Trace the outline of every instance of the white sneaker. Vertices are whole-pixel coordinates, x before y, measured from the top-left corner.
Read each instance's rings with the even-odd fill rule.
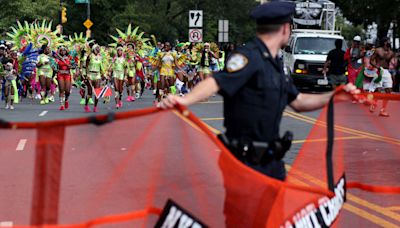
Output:
[[[51,102],[54,102],[55,101],[54,96],[51,96],[47,99]]]
[[[40,94],[36,94],[35,99],[40,100],[41,100],[41,95]]]
[[[10,110],[14,110],[14,106],[12,104],[10,107]]]
[[[136,93],[135,96],[136,99],[139,99],[140,97],[140,93]]]
[[[154,88],[153,93],[154,96],[156,94],[156,90]]]
[[[8,104],[6,104],[5,109],[9,109],[10,107],[10,105]]]

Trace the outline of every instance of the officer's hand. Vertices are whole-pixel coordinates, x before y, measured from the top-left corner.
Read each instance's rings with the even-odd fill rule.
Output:
[[[335,95],[335,99],[339,101],[344,101],[359,100],[359,97],[356,95],[360,94],[361,91],[354,85],[351,83],[349,83],[347,84],[336,88]]]
[[[165,109],[172,108],[177,104],[186,105],[185,98],[183,97],[178,96],[174,95],[170,95],[165,98],[161,100],[161,102],[157,104],[157,107],[160,108]]]

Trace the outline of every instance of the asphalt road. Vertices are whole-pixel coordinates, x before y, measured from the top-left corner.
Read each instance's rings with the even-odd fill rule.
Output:
[[[82,117],[99,114],[106,114],[110,112],[121,112],[146,108],[153,107],[153,102],[154,98],[150,90],[146,90],[143,97],[134,102],[128,102],[124,101],[122,109],[115,109],[115,102],[112,100],[107,104],[100,102],[99,107],[99,112],[95,113],[85,113],[82,105],[79,104],[80,98],[79,92],[77,89],[73,89],[70,98],[70,109],[63,111],[59,111],[59,102],[57,97],[55,102],[44,105],[39,105],[39,100],[23,99],[19,104],[15,104],[15,110],[6,110],[3,105],[1,105],[0,112],[0,119],[11,122],[31,122],[55,120],[70,119]],[[222,97],[218,96],[210,98],[208,102],[204,102],[191,106],[190,109],[192,111],[207,124],[219,131],[224,131],[223,122],[223,116]],[[287,130],[293,131],[296,140],[304,140],[307,136],[312,126],[308,123],[302,122],[284,115],[281,126],[281,131],[282,133]],[[302,143],[294,143],[292,149],[287,155],[285,159],[287,163],[292,163]],[[320,112],[312,112],[307,114],[308,116],[316,118]]]

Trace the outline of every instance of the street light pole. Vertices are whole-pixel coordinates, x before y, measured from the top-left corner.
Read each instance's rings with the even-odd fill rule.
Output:
[[[90,19],[90,0],[88,0],[87,3],[87,19]]]
[[[60,3],[59,6],[60,6],[59,9],[59,23],[61,26],[62,22],[62,0],[60,0],[59,3]]]
[[[90,0],[87,0],[87,21],[90,20],[90,10],[91,12],[90,7]],[[86,37],[90,38],[91,36],[91,32],[90,28],[87,27],[86,36]]]

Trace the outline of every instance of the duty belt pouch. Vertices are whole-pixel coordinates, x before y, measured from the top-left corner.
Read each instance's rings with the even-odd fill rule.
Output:
[[[252,146],[251,161],[252,164],[259,165],[259,164],[264,165],[268,163],[272,160],[273,156],[273,155],[269,149],[268,143],[260,142],[252,142]]]
[[[230,139],[224,134],[219,134],[217,137],[235,157],[239,160],[245,163],[247,152],[243,150],[243,143],[235,139]]]
[[[289,151],[290,148],[292,144],[293,137],[293,133],[289,131],[286,131],[283,137],[277,141],[276,141],[275,145],[276,153],[276,160],[282,160],[284,157],[287,151]]]

